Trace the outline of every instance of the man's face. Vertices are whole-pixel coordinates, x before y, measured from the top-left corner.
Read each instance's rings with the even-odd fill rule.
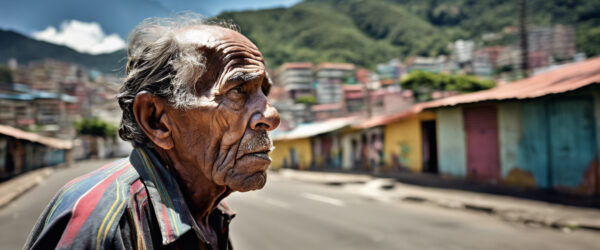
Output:
[[[254,44],[237,32],[219,27],[204,26],[200,28],[190,28],[182,31],[176,36],[181,46],[195,46],[196,50],[205,55],[207,68],[200,81],[196,83],[197,94],[202,102],[200,107],[182,110],[168,108],[167,111],[175,124],[172,134],[174,149],[187,167],[194,168],[192,174],[201,174],[218,185],[225,185],[235,191],[248,191],[262,188],[266,182],[266,171],[271,162],[268,153],[273,147],[267,132],[276,128],[279,124],[279,116],[276,110],[270,103],[267,97],[270,86],[262,56]]]

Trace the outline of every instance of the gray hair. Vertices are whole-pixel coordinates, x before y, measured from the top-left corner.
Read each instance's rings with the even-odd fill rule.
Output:
[[[154,146],[152,142],[141,129],[137,123],[133,111],[133,103],[136,95],[141,92],[146,92],[166,99],[170,105],[181,110],[197,106],[202,102],[196,93],[196,84],[206,71],[206,58],[192,46],[180,46],[175,39],[175,32],[186,27],[200,25],[215,25],[238,31],[237,27],[231,23],[207,19],[195,14],[185,13],[169,18],[156,18],[146,19],[131,32],[128,38],[128,61],[126,65],[126,74],[124,82],[117,97],[120,106],[123,112],[121,123],[119,127],[119,135],[122,139],[139,145]]]

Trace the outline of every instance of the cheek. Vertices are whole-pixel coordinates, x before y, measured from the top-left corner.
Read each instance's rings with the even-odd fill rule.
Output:
[[[221,105],[214,119],[215,123],[215,130],[221,131],[221,135],[222,145],[227,146],[232,145],[238,143],[241,139],[244,133],[247,126],[247,111],[245,107],[242,109],[232,109],[230,105]]]

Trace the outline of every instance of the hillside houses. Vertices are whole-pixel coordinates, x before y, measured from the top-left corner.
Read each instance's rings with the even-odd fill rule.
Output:
[[[600,151],[600,58],[593,58],[488,90],[453,96],[415,105],[405,111],[364,120],[358,117],[339,118],[300,126],[290,131],[273,133],[276,149],[273,155],[273,168],[323,169],[357,172],[392,172],[396,171],[425,172],[456,178],[468,179],[508,186],[553,190],[584,195],[600,194],[600,172],[598,160]]]

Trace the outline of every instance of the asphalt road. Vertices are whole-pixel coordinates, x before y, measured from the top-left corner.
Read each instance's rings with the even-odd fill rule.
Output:
[[[550,229],[533,227],[505,222],[485,214],[460,210],[452,210],[407,202],[391,201],[377,201],[363,197],[340,186],[331,186],[293,181],[271,174],[264,190],[245,193],[235,193],[228,198],[229,205],[238,213],[231,226],[233,243],[236,250],[255,249],[597,249],[600,244],[600,233],[579,230],[568,233]],[[102,162],[85,162],[70,168],[57,170],[41,184],[0,211],[0,249],[20,249],[33,225],[46,204],[61,186],[69,180],[99,167]]]

